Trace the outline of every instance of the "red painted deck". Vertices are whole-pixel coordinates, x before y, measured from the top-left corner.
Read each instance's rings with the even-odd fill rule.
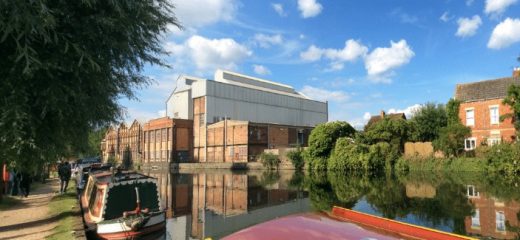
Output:
[[[458,235],[437,230],[400,222],[355,211],[338,207],[334,207],[332,211],[331,216],[339,219],[349,221],[376,228],[390,232],[394,232],[415,239],[442,240],[473,240],[474,238]]]

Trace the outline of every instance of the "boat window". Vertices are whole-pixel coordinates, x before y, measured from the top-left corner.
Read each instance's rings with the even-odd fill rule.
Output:
[[[135,210],[136,206],[136,200],[135,187],[137,186],[139,190],[140,199],[141,203],[141,209],[147,208],[151,211],[155,211],[159,210],[159,202],[157,188],[156,184],[153,182],[146,182],[142,183],[128,184],[115,186],[111,188],[106,201],[104,215],[104,219],[107,220],[118,218],[122,216],[123,212]]]

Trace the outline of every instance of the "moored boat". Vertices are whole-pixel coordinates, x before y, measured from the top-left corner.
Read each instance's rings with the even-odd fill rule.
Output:
[[[90,174],[86,187],[81,196],[81,205],[83,212],[83,218],[88,229],[95,232],[100,239],[133,239],[149,235],[162,234],[165,230],[165,224],[166,218],[164,210],[160,210],[160,200],[157,187],[156,179],[147,176],[139,173],[131,172],[120,172],[115,174],[109,171],[94,174]]]
[[[292,215],[276,219],[247,228],[232,234],[223,239],[228,240],[285,239],[337,239],[356,240],[366,239],[389,240],[405,239],[416,240],[473,240],[474,238],[449,233],[379,217],[342,208],[334,207],[331,213],[308,213]]]

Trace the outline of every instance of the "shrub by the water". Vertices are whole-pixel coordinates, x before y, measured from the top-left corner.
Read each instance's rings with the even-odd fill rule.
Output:
[[[320,170],[325,170],[327,167],[327,159],[330,157],[331,153],[335,146],[337,139],[341,137],[351,137],[356,133],[355,129],[351,125],[346,122],[338,121],[330,122],[317,125],[312,131],[309,137],[308,148],[304,152],[304,156],[305,162],[309,164],[309,169]]]
[[[378,171],[383,169],[390,170],[393,168],[394,164],[400,156],[399,150],[397,146],[390,144],[386,142],[379,142],[369,147],[369,152],[367,158],[369,162],[368,165],[370,170]]]
[[[328,170],[336,170],[340,171],[351,170],[368,170],[369,168],[368,155],[369,149],[367,145],[358,143],[354,143],[352,139],[348,138],[338,138],[337,142],[331,157],[328,162],[327,167]]]
[[[289,159],[295,168],[296,169],[301,169],[305,166],[304,165],[303,153],[301,149],[297,149],[297,150],[290,151],[286,153],[287,158]]]
[[[492,146],[487,153],[486,160],[490,171],[496,171],[504,174],[507,176],[514,176],[520,173],[520,143],[513,144],[507,143],[503,143]]]
[[[271,169],[276,168],[278,167],[279,163],[279,161],[278,156],[272,153],[268,153],[264,152],[259,155],[259,158],[264,167]]]

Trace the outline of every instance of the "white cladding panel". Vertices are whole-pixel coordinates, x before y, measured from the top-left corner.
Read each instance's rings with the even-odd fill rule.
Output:
[[[173,94],[168,100],[166,104],[167,114],[170,118],[187,119],[193,119],[193,101],[191,97],[191,91],[187,90],[187,91],[178,92]]]
[[[198,83],[194,83],[193,90],[193,97],[202,96],[204,95],[198,95],[202,92],[207,92],[207,109],[206,120],[211,123],[223,118],[228,117],[235,120],[241,120],[264,123],[274,123],[301,126],[314,126],[327,121],[327,105],[326,103],[300,98],[242,87],[210,81],[202,81],[206,84],[203,90],[196,90]]]

